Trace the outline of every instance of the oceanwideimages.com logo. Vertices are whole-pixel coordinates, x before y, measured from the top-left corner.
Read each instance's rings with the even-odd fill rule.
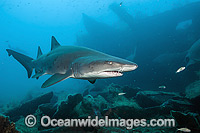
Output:
[[[33,115],[28,115],[27,117],[26,115],[25,121],[25,125],[29,127],[31,127],[35,126],[37,121],[36,122],[36,117]]]
[[[173,119],[151,119],[148,123],[146,119],[109,119],[106,115],[104,119],[100,118],[99,119],[97,115],[95,118],[90,117],[92,116],[88,116],[88,118],[84,119],[52,119],[48,116],[42,116],[40,120],[40,122],[41,126],[46,127],[86,127],[125,127],[128,129],[132,129],[135,127],[140,127],[138,126],[145,127],[153,127],[157,126],[162,127],[175,127],[175,120]],[[36,117],[32,115],[28,115],[25,119],[25,122],[26,126],[31,127],[35,126],[37,122],[36,119]]]

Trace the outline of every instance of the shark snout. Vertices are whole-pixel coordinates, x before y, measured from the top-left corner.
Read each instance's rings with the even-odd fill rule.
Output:
[[[137,64],[133,63],[131,64],[126,64],[122,66],[122,68],[124,72],[131,71],[135,70],[138,66]]]

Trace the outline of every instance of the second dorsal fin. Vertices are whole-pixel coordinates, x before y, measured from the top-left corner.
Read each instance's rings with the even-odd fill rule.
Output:
[[[60,45],[54,36],[52,36],[51,43],[51,50],[53,50],[58,47],[60,46]]]
[[[41,50],[40,46],[38,46],[38,50],[37,57],[38,58],[43,54]]]

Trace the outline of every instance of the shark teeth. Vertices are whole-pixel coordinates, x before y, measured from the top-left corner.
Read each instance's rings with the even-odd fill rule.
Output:
[[[103,71],[111,75],[120,76],[124,75],[123,74],[122,72],[118,71]]]

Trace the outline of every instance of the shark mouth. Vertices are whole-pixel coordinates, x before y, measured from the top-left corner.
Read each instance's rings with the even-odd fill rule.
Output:
[[[118,76],[122,76],[124,74],[122,72],[118,71],[105,71],[103,72],[109,75]]]

